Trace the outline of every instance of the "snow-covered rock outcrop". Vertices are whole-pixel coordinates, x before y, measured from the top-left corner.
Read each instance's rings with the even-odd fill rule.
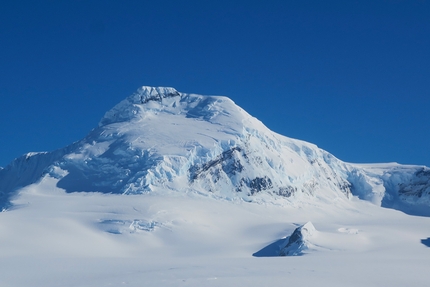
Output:
[[[311,222],[308,222],[303,225],[297,227],[291,235],[287,237],[281,246],[279,254],[281,256],[295,256],[302,255],[304,251],[310,249],[314,246],[310,241],[311,239],[317,232],[315,228]]]
[[[136,194],[169,190],[181,192],[195,192],[214,195],[225,198],[241,198],[248,201],[284,197],[292,201],[307,198],[329,202],[336,198],[349,198],[353,194],[379,205],[400,201],[410,204],[429,204],[429,169],[425,167],[390,164],[382,165],[359,165],[344,163],[329,153],[312,144],[282,136],[271,131],[228,98],[219,96],[205,96],[181,93],[172,88],[141,87],[136,93],[121,102],[105,114],[98,126],[83,139],[65,148],[53,152],[23,155],[0,172],[0,199],[4,204],[15,190],[37,181],[45,175],[58,178],[57,186],[69,192],[93,191],[109,193]]]

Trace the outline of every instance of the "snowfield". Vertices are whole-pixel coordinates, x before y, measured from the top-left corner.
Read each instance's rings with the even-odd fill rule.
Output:
[[[25,154],[0,171],[0,272],[0,286],[285,286],[291,284],[298,286],[428,286],[430,279],[430,169],[422,166],[407,166],[394,163],[368,165],[345,163],[315,145],[274,133],[226,97],[185,94],[170,88],[143,87],[107,112],[100,124],[83,139],[57,151]]]
[[[356,199],[336,201],[332,204],[308,202],[292,205],[283,199],[276,203],[262,204],[224,200],[202,195],[177,193],[134,195],[128,196],[97,193],[68,193],[52,186],[56,179],[46,178],[39,183],[24,188],[13,202],[15,207],[0,214],[0,263],[1,267],[0,286],[240,286],[283,286],[287,284],[329,286],[428,286],[429,279],[430,248],[421,242],[430,236],[430,218],[408,215],[396,210],[381,208],[368,202]],[[309,239],[313,245],[301,256],[252,256],[257,252],[291,234],[297,226],[310,220],[317,230]],[[142,228],[136,227],[136,222],[142,223]]]

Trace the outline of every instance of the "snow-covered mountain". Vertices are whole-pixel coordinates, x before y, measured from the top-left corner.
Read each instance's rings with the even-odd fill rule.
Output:
[[[58,286],[60,281],[63,286],[281,286],[288,282],[294,285],[353,286],[403,286],[428,286],[430,216],[414,216],[377,206],[393,207],[410,213],[429,215],[429,168],[394,164],[357,165],[343,162],[315,145],[275,134],[227,98],[180,93],[170,88],[144,87],[106,113],[99,125],[83,139],[64,148],[52,152],[30,153],[16,159],[0,171],[0,205],[7,212],[0,212],[0,286]],[[248,204],[253,202],[269,204]]]
[[[135,93],[118,104],[105,114],[98,126],[83,139],[64,148],[51,152],[29,153],[18,158],[0,171],[0,203],[5,207],[14,193],[20,188],[36,182],[45,177],[55,177],[57,186],[69,192],[95,192],[129,194],[157,192],[194,192],[232,200],[239,199],[247,201],[271,201],[281,198],[294,202],[308,199],[329,202],[339,198],[348,199],[354,195],[379,205],[408,211],[421,208],[427,209],[430,204],[430,169],[423,166],[406,166],[393,163],[368,165],[345,163],[315,145],[274,133],[228,98],[220,96],[207,96],[181,93],[172,88],[142,87]]]

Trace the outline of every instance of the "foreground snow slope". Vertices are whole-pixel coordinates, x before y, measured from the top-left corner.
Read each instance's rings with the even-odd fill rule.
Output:
[[[429,279],[430,248],[423,244],[430,235],[430,217],[411,216],[392,209],[384,209],[365,201],[355,199],[339,199],[332,204],[310,201],[293,206],[285,199],[278,199],[276,204],[260,204],[222,200],[209,196],[171,192],[165,194],[155,193],[127,196],[97,193],[68,193],[55,187],[57,179],[45,178],[40,182],[22,189],[19,196],[13,200],[14,209],[0,213],[0,286],[63,286],[68,287],[87,286],[283,286],[291,284],[299,286],[428,286]],[[309,240],[315,247],[305,251],[304,256],[282,257],[256,257],[251,255],[291,234],[297,227],[309,221],[317,228]]]
[[[329,153],[312,144],[282,136],[273,132],[226,97],[178,93],[174,88],[162,88],[142,87],[134,94],[121,102],[105,114],[98,126],[83,139],[63,149],[46,153],[30,153],[17,159],[0,172],[0,203],[6,208],[11,195],[20,188],[36,182],[47,175],[59,179],[57,186],[69,192],[79,191],[127,194],[138,194],[171,190],[180,192],[209,193],[222,198],[261,202],[270,202],[279,197],[286,197],[293,203],[312,198],[316,200],[330,202],[339,198],[350,198],[352,194],[379,205],[396,208],[413,213],[417,212],[426,213],[430,203],[430,168],[419,166],[406,166],[395,164],[371,165],[357,165],[342,162]]]

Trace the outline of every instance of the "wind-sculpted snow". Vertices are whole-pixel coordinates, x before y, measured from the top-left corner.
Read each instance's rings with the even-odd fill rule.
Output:
[[[5,206],[16,189],[33,183],[46,176],[58,178],[57,186],[68,192],[95,192],[129,194],[170,191],[199,193],[227,199],[242,199],[247,201],[272,200],[281,197],[290,202],[306,200],[321,200],[328,202],[341,198],[347,200],[353,195],[381,206],[398,208],[398,203],[410,205],[430,205],[429,184],[430,173],[428,168],[393,164],[377,165],[360,165],[344,163],[325,151],[312,144],[282,136],[272,132],[259,121],[248,114],[228,98],[219,96],[205,96],[181,93],[172,88],[142,87],[134,94],[122,101],[105,114],[98,126],[80,141],[60,150],[44,153],[30,154],[17,159],[4,169],[0,170],[0,186],[1,204]]]

